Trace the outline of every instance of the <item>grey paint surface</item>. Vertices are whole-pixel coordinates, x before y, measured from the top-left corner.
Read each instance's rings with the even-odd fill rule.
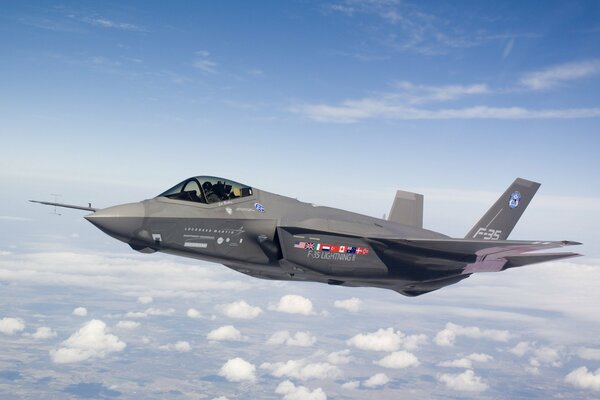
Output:
[[[459,282],[474,273],[500,271],[529,264],[576,256],[576,253],[527,254],[532,251],[561,247],[580,243],[565,241],[506,241],[540,184],[519,178],[505,191],[491,208],[463,239],[454,239],[433,231],[422,229],[423,195],[401,191],[397,193],[389,221],[328,207],[322,207],[245,186],[235,196],[230,188],[240,184],[222,178],[193,177],[153,199],[101,209],[41,202],[47,204],[94,211],[85,218],[107,234],[130,245],[133,249],[145,253],[162,252],[220,263],[235,270],[258,278],[297,281],[312,281],[345,286],[369,286],[390,289],[409,296],[415,296]],[[209,185],[199,189],[203,181],[216,182],[227,189],[217,200]],[[189,194],[184,188],[195,187]]]
[[[423,210],[424,196],[420,194],[398,190],[396,193],[394,201],[389,215],[388,220],[401,224],[422,228],[423,224]]]

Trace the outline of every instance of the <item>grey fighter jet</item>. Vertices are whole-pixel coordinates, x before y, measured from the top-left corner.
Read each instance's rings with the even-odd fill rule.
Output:
[[[197,176],[185,180],[152,199],[100,209],[91,207],[36,201],[43,204],[92,211],[85,218],[108,235],[128,244],[135,250],[145,253],[161,252],[219,263],[237,271],[257,278],[294,281],[308,281],[354,287],[376,287],[390,289],[407,296],[417,296],[459,282],[474,273],[500,271],[525,265],[578,256],[575,252],[539,253],[534,251],[580,244],[572,241],[537,241],[506,240],[541,184],[517,178],[464,238],[454,238],[422,228],[423,195],[398,191],[388,219],[380,219],[328,207],[318,206],[264,191],[226,179],[208,176]]]

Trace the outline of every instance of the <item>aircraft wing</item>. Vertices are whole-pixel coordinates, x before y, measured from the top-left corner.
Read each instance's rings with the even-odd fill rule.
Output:
[[[450,263],[430,263],[430,268],[439,271],[455,270],[457,265],[464,264],[461,274],[501,271],[508,268],[578,256],[579,254],[570,252],[560,253],[530,253],[536,251],[582,244],[574,241],[500,241],[453,239],[367,239],[377,253],[386,258],[394,257],[394,253],[403,254],[412,254],[415,259],[421,258],[421,264],[428,270],[427,263],[437,259],[446,260]]]
[[[581,244],[573,241],[482,240],[443,238],[430,239],[420,238],[400,238],[392,236],[366,236],[346,234],[340,232],[322,231],[287,226],[277,228],[277,234],[281,247],[283,259],[298,268],[288,272],[309,271],[330,284],[349,286],[367,286],[387,288],[408,296],[418,296],[458,282],[468,277],[473,273],[502,271],[511,268],[537,263],[580,256],[574,252],[544,253],[539,251]],[[343,249],[351,249],[352,254],[336,254]]]

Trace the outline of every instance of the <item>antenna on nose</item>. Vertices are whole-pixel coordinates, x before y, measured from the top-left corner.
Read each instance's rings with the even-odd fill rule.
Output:
[[[57,211],[57,207],[55,204],[53,210],[50,214],[54,214],[59,216],[63,215]],[[54,196],[54,203],[58,203],[58,198],[61,197],[61,194],[51,194],[51,196]]]

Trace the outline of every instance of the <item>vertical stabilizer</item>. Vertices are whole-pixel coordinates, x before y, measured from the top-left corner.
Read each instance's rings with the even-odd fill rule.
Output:
[[[517,178],[513,183],[479,221],[473,227],[465,237],[465,239],[498,240],[506,240],[520,218],[526,208],[541,184],[520,178]]]
[[[415,227],[422,228],[423,224],[423,203],[424,197],[420,194],[398,190],[396,193],[395,199],[389,214],[388,220],[394,222]]]

